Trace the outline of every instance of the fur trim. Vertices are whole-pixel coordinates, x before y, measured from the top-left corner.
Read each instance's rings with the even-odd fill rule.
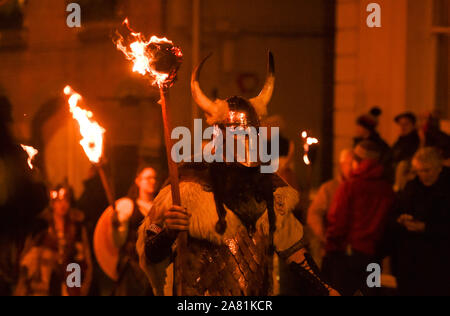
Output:
[[[149,264],[146,256],[145,249],[146,232],[148,228],[151,224],[151,218],[147,216],[138,231],[138,238],[136,248],[139,258],[139,265],[146,275],[154,291],[154,295],[158,296],[171,295],[168,291],[171,289],[167,287],[173,282],[173,275],[171,280],[167,278],[172,273],[170,267],[171,267],[169,258],[163,262],[159,264]]]
[[[298,204],[300,200],[299,194],[296,190],[289,186],[286,186],[277,188],[274,194],[274,201],[275,211],[280,215],[284,215],[294,210]]]

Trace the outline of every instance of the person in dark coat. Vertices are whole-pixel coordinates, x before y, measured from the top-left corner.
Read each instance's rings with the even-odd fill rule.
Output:
[[[378,147],[381,155],[379,160],[384,167],[384,177],[393,183],[394,179],[394,171],[392,167],[392,152],[390,146],[382,138],[379,133],[377,129],[379,124],[379,118],[382,114],[382,110],[378,107],[374,107],[369,112],[358,117],[356,123],[356,136],[354,139],[354,148],[361,142],[367,140],[375,143]]]
[[[390,242],[393,247],[394,272],[397,277],[399,294],[403,296],[425,296],[450,295],[450,194],[450,170],[443,167],[440,153],[434,148],[427,147],[419,150],[413,159],[413,168],[418,175],[416,179],[408,183],[404,190],[399,193],[394,209],[396,230],[393,238]]]
[[[326,252],[323,265],[323,272],[333,286],[344,295],[353,295],[358,289],[368,294],[366,280],[368,275],[366,271],[369,264],[379,262],[378,249],[394,199],[394,194],[390,184],[383,177],[384,169],[379,161],[380,153],[377,145],[369,141],[363,141],[354,149],[354,157],[353,170],[349,180],[342,183],[335,195],[328,216],[327,239],[325,248]]]
[[[37,219],[38,214],[45,208],[48,200],[45,185],[34,180],[32,172],[27,162],[28,156],[20,146],[15,143],[11,133],[12,115],[12,105],[5,96],[0,96],[0,214],[1,218],[0,225],[0,296],[8,296],[12,295],[19,276],[19,256],[24,246],[27,235],[40,229],[42,223]]]
[[[448,164],[450,159],[450,136],[441,130],[440,121],[436,116],[431,113],[426,113],[422,118],[422,123],[419,131],[419,135],[421,139],[422,147],[433,147],[437,149],[443,157],[444,161]]]
[[[108,206],[108,201],[102,185],[101,179],[95,167],[90,168],[89,177],[83,183],[84,189],[80,197],[76,203],[77,208],[84,212],[85,216],[85,224],[91,244],[91,248],[94,249],[93,238],[96,225],[103,212]],[[114,284],[101,269],[97,261],[93,259],[93,279],[91,284],[89,296],[100,296],[104,293],[110,293]]]
[[[395,143],[392,148],[394,168],[402,161],[408,161],[412,159],[412,158],[419,148],[420,144],[420,140],[419,135],[417,128],[417,119],[415,115],[411,112],[407,112],[399,115],[395,118],[395,121],[400,128],[400,134],[398,139]]]

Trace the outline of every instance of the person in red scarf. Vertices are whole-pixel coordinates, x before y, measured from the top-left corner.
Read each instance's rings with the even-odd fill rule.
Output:
[[[384,168],[380,162],[381,152],[376,144],[370,141],[363,141],[357,145],[354,151],[353,169],[349,180],[343,183],[339,188],[334,198],[328,216],[328,222],[326,248],[327,253],[323,265],[324,275],[329,278],[330,283],[345,295],[353,295],[358,289],[364,293],[367,288],[366,281],[368,275],[367,268],[370,263],[378,263],[377,252],[394,199],[394,195],[391,185],[383,178]]]

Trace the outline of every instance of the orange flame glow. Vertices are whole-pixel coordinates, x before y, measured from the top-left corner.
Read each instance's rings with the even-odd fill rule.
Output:
[[[303,138],[304,146],[303,144],[304,152],[303,159],[305,164],[309,166],[310,164],[311,166],[311,162],[309,158],[309,154],[310,146],[315,144],[319,144],[319,140],[316,138],[308,137],[308,133],[305,131],[304,130],[301,134],[302,140]]]
[[[22,144],[21,146],[23,149],[28,155],[28,159],[27,161],[30,168],[31,170],[32,168],[33,171],[34,167],[32,163],[32,162],[34,158],[38,153],[38,150],[30,146],[27,146]]]
[[[241,112],[229,111],[229,121],[227,121],[231,124],[241,124],[239,125],[244,126],[248,125],[248,122],[246,114]]]
[[[131,35],[135,40],[134,42],[127,46],[123,37],[121,35],[116,44],[117,49],[123,52],[127,59],[133,62],[133,72],[137,72],[144,76],[148,75],[154,80],[152,85],[156,85],[161,88],[165,86],[170,75],[167,73],[157,71],[152,66],[155,58],[152,54],[151,50],[147,49],[150,44],[159,44],[164,43],[172,45],[174,43],[166,38],[159,38],[153,35],[150,40],[146,41],[143,35],[135,32],[130,29],[128,19],[125,19],[123,23],[131,31]],[[177,56],[182,58],[182,52],[178,48],[174,48]]]
[[[83,137],[80,143],[84,150],[89,160],[93,163],[99,163],[103,153],[103,136],[105,131],[97,122],[93,120],[93,113],[83,109],[78,106],[78,103],[82,100],[82,96],[74,91],[69,85],[64,88],[64,94],[70,97],[68,101],[73,118],[79,123],[81,136]]]
[[[308,166],[311,164],[311,160],[310,162],[309,158],[307,154],[304,154],[303,159],[305,164]]]

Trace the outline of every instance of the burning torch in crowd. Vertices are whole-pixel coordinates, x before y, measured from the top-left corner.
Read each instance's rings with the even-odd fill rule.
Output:
[[[24,151],[28,154],[28,158],[27,161],[29,166],[32,171],[34,168],[33,163],[32,165],[33,160],[38,153],[38,150],[37,150],[31,146],[24,145],[22,144],[21,146]]]
[[[178,168],[175,162],[171,158],[171,149],[173,144],[171,139],[170,126],[170,115],[169,117],[167,94],[168,90],[174,83],[177,77],[178,68],[181,66],[183,54],[179,47],[174,46],[173,42],[165,38],[160,38],[153,36],[147,41],[141,33],[134,32],[130,27],[128,19],[125,19],[123,24],[126,36],[117,32],[118,38],[115,42],[118,49],[123,52],[127,59],[133,63],[133,72],[139,73],[150,80],[151,85],[159,88],[164,128],[165,144],[168,161],[169,175],[171,186],[173,203],[176,205],[181,205],[181,199],[179,189],[179,183]]]
[[[174,205],[181,206],[181,199],[179,185],[178,165],[171,158],[171,149],[173,145],[171,134],[170,119],[168,105],[168,90],[174,83],[177,77],[178,70],[181,65],[183,57],[182,50],[178,47],[174,46],[173,42],[165,38],[152,37],[147,41],[142,34],[135,32],[130,28],[128,19],[124,19],[123,26],[126,35],[123,35],[118,32],[118,38],[115,42],[118,49],[123,52],[126,58],[133,63],[133,72],[139,73],[150,81],[151,85],[159,88],[160,98],[160,104],[162,108],[166,153],[168,158],[169,178],[171,186],[172,200]],[[177,244],[178,246],[178,253],[176,263],[177,271],[181,274],[175,278],[179,284],[180,291],[178,295],[183,295],[182,276],[186,266],[184,263],[185,256],[181,253],[187,248],[187,232],[179,233]]]
[[[68,98],[69,109],[74,119],[78,122],[82,138],[80,144],[89,160],[97,168],[109,203],[114,209],[115,198],[102,164],[102,160],[105,129],[98,124],[93,118],[93,113],[79,106],[83,99],[81,95],[75,91],[69,86],[64,87],[64,93]]]
[[[302,131],[301,136],[303,143],[303,160],[305,164],[307,167],[307,187],[308,191],[310,190],[312,182],[313,163],[315,162],[317,154],[318,144],[319,146],[319,141],[317,138],[309,137],[307,131]]]

